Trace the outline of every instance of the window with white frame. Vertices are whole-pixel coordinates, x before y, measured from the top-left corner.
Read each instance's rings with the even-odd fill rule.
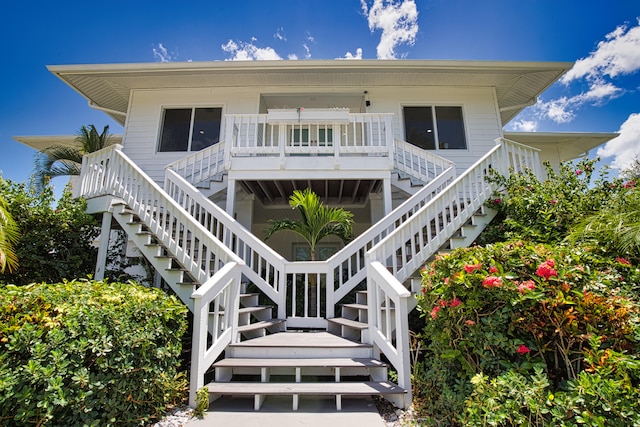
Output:
[[[215,144],[220,141],[220,130],[222,114],[222,108],[168,108],[163,110],[163,118],[158,151],[163,152],[198,151]]]
[[[428,150],[467,149],[464,121],[462,111],[462,107],[456,106],[405,106],[403,109],[404,114],[405,134],[406,141],[421,148]]]

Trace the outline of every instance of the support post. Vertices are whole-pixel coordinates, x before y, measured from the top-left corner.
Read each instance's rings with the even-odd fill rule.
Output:
[[[95,272],[94,276],[95,280],[103,280],[105,275],[106,263],[109,246],[109,240],[113,215],[112,211],[107,211],[103,213],[102,224],[97,257]]]
[[[391,179],[389,178],[383,178],[383,186],[384,208],[384,216],[388,215],[393,209],[392,204],[392,200]]]

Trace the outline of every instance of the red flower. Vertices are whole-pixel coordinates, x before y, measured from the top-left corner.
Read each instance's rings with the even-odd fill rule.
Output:
[[[493,276],[487,276],[482,283],[483,287],[488,288],[496,287],[500,287],[502,285],[502,281],[499,277]]]
[[[461,300],[460,300],[456,297],[449,302],[449,307],[456,307],[462,304]]]
[[[633,189],[635,187],[636,183],[636,181],[629,181],[625,183],[624,182],[623,187],[626,189]]]
[[[517,347],[516,352],[517,353],[521,355],[523,355],[527,354],[531,351],[526,345],[522,344]]]
[[[555,199],[551,199],[553,200],[550,200],[550,204],[553,204],[554,205],[558,203],[559,202]]]
[[[497,273],[498,271],[497,267],[495,266],[491,266],[489,270],[489,273]]]
[[[438,315],[438,313],[441,309],[443,307],[439,306],[435,306],[432,310],[430,314],[432,318],[432,319],[436,319]]]
[[[619,263],[627,265],[631,265],[631,263],[627,260],[626,259],[621,257],[617,257],[616,259]]]
[[[470,319],[469,319],[465,321],[465,324],[471,326],[476,324],[476,322]]]
[[[464,270],[468,273],[472,273],[477,270],[480,270],[482,266],[481,262],[477,264],[467,264],[464,266]]]
[[[438,301],[438,305],[441,307],[446,307],[448,304],[446,300],[442,300],[442,299]]]
[[[553,268],[555,264],[554,260],[549,259],[543,263],[537,268],[536,273],[538,276],[542,277],[546,280],[553,276],[557,276],[558,275],[557,271]]]
[[[501,203],[501,199],[499,198],[495,199],[494,198],[494,202],[495,204],[499,204]]]
[[[580,175],[584,172],[580,169],[579,169],[578,170],[577,169],[575,173],[576,175]]]
[[[535,283],[533,280],[529,280],[518,284],[517,288],[519,292],[524,294],[526,292],[535,289]]]

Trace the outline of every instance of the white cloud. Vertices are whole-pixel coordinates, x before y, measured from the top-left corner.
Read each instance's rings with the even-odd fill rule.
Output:
[[[284,35],[284,29],[283,27],[279,27],[276,32],[276,33],[272,36],[278,40],[283,41],[287,41],[287,39]]]
[[[336,58],[337,59],[356,59],[361,60],[363,51],[362,48],[357,48],[356,51],[355,55],[350,52],[346,52],[345,56]]]
[[[302,45],[305,51],[305,56],[304,54],[305,59],[311,59],[312,55],[311,56],[311,51],[308,45],[306,43]]]
[[[289,54],[288,57],[289,60],[298,60],[298,56],[295,54]]]
[[[511,129],[515,131],[524,132],[533,132],[537,131],[538,127],[538,122],[534,120],[528,120],[522,119],[516,121],[511,124]]]
[[[162,43],[159,43],[157,48],[154,46],[152,50],[154,58],[158,61],[163,63],[172,61],[176,59],[177,53],[173,52],[169,52]]]
[[[241,41],[237,42],[230,40],[221,46],[223,51],[231,55],[232,56],[226,60],[236,61],[249,60],[282,60],[282,59],[273,48],[269,47],[261,48],[256,46],[257,39],[253,37],[250,42],[243,42]]]
[[[396,55],[395,48],[401,44],[407,44],[411,46],[415,43],[416,36],[418,31],[418,12],[414,0],[374,0],[370,8],[366,0],[361,0],[361,6],[364,13],[367,17],[369,27],[372,32],[377,29],[382,29],[382,34],[377,49],[377,59],[395,59]]]
[[[606,76],[614,78],[620,75],[631,74],[640,70],[640,19],[638,19],[638,23],[635,27],[629,28],[627,24],[619,26],[612,32],[606,35],[605,40],[598,43],[597,49],[588,56],[577,61],[572,68],[562,77],[561,82],[566,84],[576,79],[585,78],[589,80],[596,80]]]
[[[607,143],[597,151],[597,155],[603,158],[613,158],[611,165],[614,169],[622,170],[626,169],[633,162],[635,158],[640,158],[640,113],[635,113],[630,115],[626,121],[621,126],[618,132],[620,135]]]
[[[640,68],[640,18],[637,25],[631,28],[627,25],[618,26],[614,31],[606,35],[604,40],[598,43],[597,49],[584,58],[578,60],[570,70],[559,81],[568,86],[571,82],[581,81],[585,83],[588,89],[576,95],[570,96],[565,96],[546,102],[540,100],[533,108],[534,114],[539,118],[550,119],[557,123],[568,123],[576,116],[577,110],[588,104],[599,106],[610,100],[624,95],[626,91],[611,82],[617,77],[638,72]]]

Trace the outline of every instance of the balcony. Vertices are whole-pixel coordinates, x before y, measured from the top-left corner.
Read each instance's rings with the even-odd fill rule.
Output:
[[[394,138],[393,134],[392,113],[349,113],[348,109],[299,109],[269,110],[268,114],[226,114],[225,119],[225,164],[229,170],[291,170],[384,169],[389,170],[393,162]],[[361,161],[363,157],[367,158],[366,162]]]

